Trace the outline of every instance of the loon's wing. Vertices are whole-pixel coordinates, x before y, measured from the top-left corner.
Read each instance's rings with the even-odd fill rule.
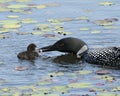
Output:
[[[85,57],[85,59],[88,63],[97,64],[104,65],[108,65],[113,66],[120,65],[120,47],[110,47],[108,48],[102,48],[96,49],[89,51]]]

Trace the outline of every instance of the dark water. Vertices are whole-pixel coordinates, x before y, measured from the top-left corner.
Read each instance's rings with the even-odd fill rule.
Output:
[[[33,0],[32,3],[37,4],[42,4],[54,2],[61,4],[57,7],[51,7],[44,9],[38,10],[40,9],[32,9],[32,14],[10,13],[12,12],[1,12],[0,15],[0,20],[4,20],[9,18],[6,17],[9,15],[18,15],[22,17],[19,19],[30,18],[31,18],[38,21],[38,23],[44,24],[45,23],[49,24],[47,20],[57,18],[57,19],[62,18],[77,18],[81,16],[85,16],[89,18],[90,22],[88,22],[85,20],[75,20],[67,22],[64,22],[63,26],[67,32],[72,32],[72,34],[64,36],[63,35],[55,34],[59,37],[58,39],[52,38],[48,38],[44,37],[41,35],[30,35],[32,34],[24,35],[18,35],[14,32],[10,31],[12,32],[7,33],[12,37],[4,39],[0,39],[0,61],[4,63],[0,65],[0,79],[4,79],[9,82],[2,84],[1,88],[2,87],[9,86],[19,86],[23,85],[32,84],[34,83],[43,76],[46,76],[48,73],[53,72],[58,72],[73,73],[74,71],[81,70],[90,70],[95,71],[103,68],[98,66],[90,64],[84,63],[80,64],[79,59],[78,61],[75,57],[74,59],[70,56],[64,56],[64,53],[56,52],[51,52],[43,53],[41,57],[34,61],[34,63],[29,61],[21,61],[16,57],[18,53],[24,50],[26,50],[26,46],[31,43],[35,43],[38,47],[42,47],[53,43],[59,39],[62,38],[66,37],[70,37],[70,36],[79,38],[83,40],[87,43],[90,48],[96,48],[114,46],[119,46],[120,42],[120,21],[115,22],[114,26],[118,27],[114,29],[106,29],[102,26],[99,26],[93,23],[94,20],[102,20],[108,18],[116,18],[120,20],[120,13],[119,15],[120,9],[120,1],[118,0],[110,0],[111,2],[115,2],[115,5],[111,6],[100,6],[99,3],[105,0],[74,0],[43,0]],[[19,31],[24,32],[32,32],[35,26],[35,24],[22,24],[22,28],[19,28]],[[18,71],[14,69],[18,66],[30,66],[29,70],[22,71]],[[119,76],[119,70],[109,69],[108,70]],[[79,29],[83,27],[86,27],[91,29],[87,31],[82,31]],[[95,30],[99,30],[101,32],[99,33],[90,33]],[[66,75],[63,79],[63,83],[67,83],[66,81]],[[48,33],[50,33],[54,34],[52,31]],[[86,12],[87,10],[91,12]]]

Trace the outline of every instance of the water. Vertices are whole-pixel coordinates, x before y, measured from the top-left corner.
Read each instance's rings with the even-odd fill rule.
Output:
[[[62,35],[56,34],[59,38],[70,37],[70,36],[79,38],[86,42],[90,48],[103,47],[115,46],[119,46],[120,40],[119,41],[120,31],[120,21],[114,22],[117,28],[115,29],[106,29],[102,26],[99,26],[93,23],[94,20],[100,20],[108,18],[117,18],[120,20],[120,16],[119,13],[120,9],[120,5],[119,0],[111,0],[111,2],[115,2],[115,5],[111,6],[100,6],[99,3],[105,0],[97,1],[99,0],[91,0],[93,1],[88,0],[82,1],[84,0],[58,0],[60,1],[52,0],[42,0],[34,0],[30,3],[33,4],[44,4],[54,2],[55,2],[61,5],[57,7],[51,7],[44,9],[38,10],[40,9],[33,8],[32,10],[32,14],[26,14],[7,12],[1,12],[0,15],[0,20],[4,20],[9,18],[6,17],[9,15],[18,15],[20,16],[20,20],[26,18],[31,18],[38,21],[38,23],[45,24],[43,23],[48,23],[47,20],[57,18],[57,19],[62,18],[76,18],[82,16],[86,16],[89,18],[90,22],[85,21],[87,20],[77,21],[79,20],[73,21],[65,22],[62,24],[67,32],[72,32],[72,34],[64,36]],[[26,50],[26,46],[31,43],[35,43],[38,47],[42,47],[47,45],[52,44],[58,40],[59,39],[52,38],[48,38],[44,37],[41,35],[30,35],[32,34],[24,35],[18,35],[14,32],[5,33],[10,35],[10,38],[2,39],[0,39],[0,61],[4,63],[0,65],[0,79],[4,79],[9,82],[2,84],[1,88],[2,87],[11,86],[19,86],[33,84],[43,76],[45,76],[51,72],[63,72],[66,74],[73,73],[74,71],[85,70],[90,70],[95,71],[102,68],[98,66],[90,64],[84,63],[80,64],[79,60],[75,59],[71,60],[69,56],[64,56],[64,53],[56,52],[51,52],[43,53],[41,57],[34,61],[34,63],[29,61],[22,61],[18,60],[17,55],[20,51]],[[18,29],[20,30],[18,31],[25,32],[32,32],[35,26],[35,24],[22,24],[22,27]],[[18,71],[14,69],[18,66],[30,66],[29,70],[22,71]],[[109,69],[108,70],[119,76],[119,70]],[[80,28],[82,28],[86,27],[91,29],[87,31],[80,31]],[[66,76],[64,77],[63,75],[63,84],[68,84]],[[91,32],[94,30],[100,30],[100,33],[92,34]],[[90,75],[94,77],[95,74]],[[11,2],[12,5],[15,2]],[[54,33],[52,32],[48,32],[52,34]]]

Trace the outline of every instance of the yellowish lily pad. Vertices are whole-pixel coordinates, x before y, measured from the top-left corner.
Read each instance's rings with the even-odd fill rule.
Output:
[[[32,23],[37,23],[37,21],[30,18],[25,18],[27,19],[23,19],[22,22],[23,23],[29,24]]]
[[[85,28],[80,28],[81,31],[89,31],[90,29],[91,28],[83,27]]]
[[[33,35],[41,35],[45,33],[46,32],[40,31],[36,31],[31,33]]]
[[[51,73],[47,74],[51,77],[54,76],[52,77],[57,76],[61,76],[65,74],[62,72],[58,72],[56,73]]]
[[[84,70],[78,71],[80,73],[78,74],[84,75],[92,73],[92,71]]]
[[[102,32],[99,30],[92,30],[91,33],[93,34],[97,34]]]
[[[36,7],[36,8],[41,9],[47,8],[47,6],[45,5],[39,5],[37,6]]]
[[[33,0],[16,0],[16,2],[31,2]]]
[[[7,6],[7,8],[16,9],[27,8],[29,6],[22,4],[15,4]]]
[[[108,6],[115,5],[115,3],[114,2],[110,2],[106,1],[107,2],[101,2],[100,5],[104,6]]]
[[[89,88],[93,87],[91,83],[85,82],[79,82],[77,83],[72,83],[68,85],[69,87],[74,88]]]
[[[13,29],[20,28],[22,26],[19,24],[5,24],[4,23],[3,28]]]
[[[0,3],[4,3],[14,1],[12,0],[0,0]]]
[[[13,15],[10,15],[6,17],[10,18],[19,18],[21,16]]]
[[[5,33],[11,31],[9,29],[1,28],[0,29],[0,33]]]
[[[97,95],[98,96],[119,96],[114,93],[112,93],[108,92],[110,93],[106,92],[104,92]]]

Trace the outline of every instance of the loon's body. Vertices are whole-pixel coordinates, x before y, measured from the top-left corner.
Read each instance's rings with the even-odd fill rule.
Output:
[[[107,66],[105,65],[111,66],[115,66],[113,67],[118,66],[120,65],[120,47],[110,47],[108,48],[101,48],[97,49],[99,48],[93,50],[89,50],[84,56],[85,61],[89,63],[103,65]]]
[[[116,47],[102,48],[98,48],[93,50],[89,50],[89,49],[86,43],[80,39],[69,37],[68,38],[64,38],[58,41],[52,45],[40,48],[40,51],[44,52],[51,51],[55,51],[66,52],[76,54],[78,58],[81,58],[82,57],[84,61],[89,62],[87,63],[98,64],[102,65],[115,66],[119,66],[120,64],[120,47]]]

